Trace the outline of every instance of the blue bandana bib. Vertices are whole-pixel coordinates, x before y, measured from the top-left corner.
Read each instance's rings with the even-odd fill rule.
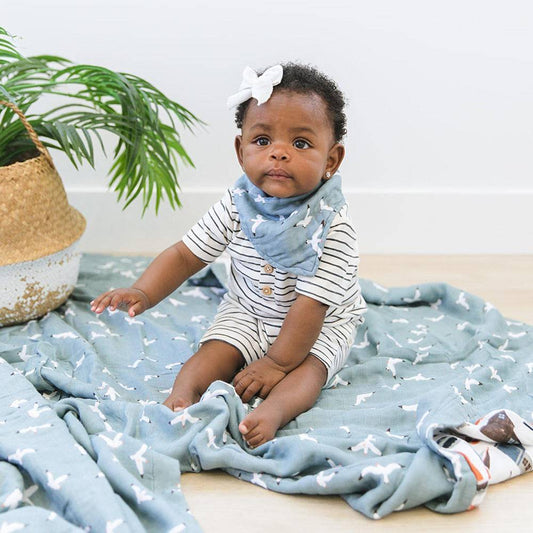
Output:
[[[240,218],[241,228],[260,256],[273,266],[280,269],[297,275],[312,276],[316,272],[330,226],[336,214],[346,203],[341,190],[341,176],[336,174],[310,193],[299,196],[286,198],[270,197],[252,183],[244,173],[237,181],[231,192]]]

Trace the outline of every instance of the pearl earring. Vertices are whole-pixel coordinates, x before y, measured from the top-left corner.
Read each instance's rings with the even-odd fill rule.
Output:
[[[326,179],[329,179],[331,176],[331,174],[328,170],[325,175]]]

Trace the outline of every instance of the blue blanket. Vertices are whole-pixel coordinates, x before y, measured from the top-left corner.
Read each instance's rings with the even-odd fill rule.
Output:
[[[237,426],[253,405],[244,405],[228,383],[214,382],[198,404],[176,414],[160,404],[168,394],[179,367],[188,359],[213,317],[224,290],[224,266],[214,264],[153,309],[133,319],[118,310],[97,316],[89,311],[89,301],[108,288],[129,285],[146,268],[149,259],[85,255],[78,286],[65,305],[37,321],[0,329],[0,512],[0,529],[8,531],[93,531],[200,531],[180,488],[180,473],[220,468],[245,481],[283,493],[340,494],[350,506],[370,517],[379,518],[392,512],[422,505],[443,513],[459,512],[478,505],[488,485],[531,470],[533,450],[533,327],[506,319],[486,301],[442,283],[389,289],[363,279],[362,286],[369,308],[345,368],[338,374],[334,388],[322,392],[315,406],[278,432],[276,439],[253,450],[246,447]]]

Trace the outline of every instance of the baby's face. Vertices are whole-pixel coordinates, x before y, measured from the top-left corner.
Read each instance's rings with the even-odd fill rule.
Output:
[[[310,192],[318,186],[328,170],[332,175],[337,169],[344,154],[343,146],[334,142],[332,127],[326,111],[326,105],[317,94],[304,95],[286,91],[274,92],[269,100],[259,107],[254,99],[248,107],[242,126],[242,134],[236,138],[235,145],[240,164],[251,181],[268,195],[283,198],[295,196]]]

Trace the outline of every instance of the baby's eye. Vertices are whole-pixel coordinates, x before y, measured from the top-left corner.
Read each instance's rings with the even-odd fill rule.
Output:
[[[302,139],[298,139],[293,142],[294,146],[298,149],[306,149],[310,147],[310,144],[306,141]]]
[[[269,142],[268,138],[264,137],[259,137],[254,141],[255,143],[256,144],[260,146],[266,146],[270,143]]]

